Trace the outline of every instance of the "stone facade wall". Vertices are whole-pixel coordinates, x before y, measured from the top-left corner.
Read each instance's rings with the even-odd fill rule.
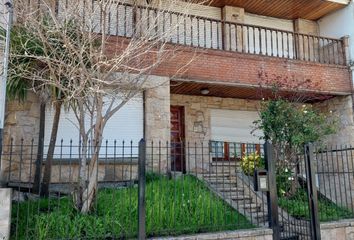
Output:
[[[171,105],[176,106],[184,106],[185,116],[185,141],[187,145],[185,150],[186,168],[190,171],[200,173],[208,170],[210,165],[210,155],[209,142],[211,139],[210,112],[211,109],[239,110],[250,111],[255,111],[259,108],[260,101],[231,98],[208,97],[184,95],[171,94]]]
[[[10,180],[33,181],[34,177],[35,165],[39,131],[40,105],[39,99],[32,93],[29,93],[28,97],[25,102],[12,101],[7,104],[7,111],[5,123],[4,152],[2,160],[2,164],[4,171],[3,175],[5,182],[10,176]],[[147,144],[153,142],[158,143],[159,141],[166,143],[170,138],[170,83],[169,78],[155,76],[151,76],[145,83],[145,136]],[[130,168],[129,164],[120,164],[115,167],[111,164],[107,166],[100,164],[99,171],[99,180],[129,180],[131,176],[129,174]],[[52,182],[65,182],[77,178],[78,166],[74,161],[68,164],[53,165],[52,174]],[[167,164],[167,159],[162,160],[162,168],[166,168]],[[135,165],[132,169],[132,178],[134,179],[136,175]],[[25,147],[21,148],[22,138]],[[11,141],[14,147],[10,149]],[[12,173],[9,175],[10,167]],[[153,155],[148,152],[148,156]],[[147,159],[147,163],[151,162]],[[32,145],[32,138],[33,140],[33,148]],[[12,153],[10,158],[10,152]],[[11,166],[10,162],[11,157]]]
[[[332,240],[336,239],[341,240],[350,240],[354,239],[354,220],[352,219],[350,220],[345,220],[327,223],[322,223],[320,227],[321,227],[321,239],[324,240]]]
[[[38,144],[40,109],[40,103],[38,97],[33,93],[29,92],[27,98],[23,103],[15,100],[7,102],[5,119],[4,138],[4,143],[3,156],[1,160],[2,169],[5,175],[9,168],[9,164],[10,152],[12,152],[12,163],[11,170],[18,170],[20,166],[29,168],[31,160],[29,156],[35,156],[37,149],[35,148],[27,147],[21,149],[22,139],[24,145],[31,146],[33,141],[34,146]],[[13,146],[12,150],[10,147],[11,143]]]
[[[124,163],[117,161],[116,163],[112,162],[108,163],[101,162],[99,163],[98,174],[97,180],[100,182],[105,181],[133,181],[137,179],[137,170],[138,172],[137,159],[132,163]],[[52,170],[51,183],[77,182],[79,174],[79,165],[77,161],[73,163],[57,163],[53,165]]]
[[[338,124],[336,133],[325,138],[325,144],[336,146],[337,145],[347,145],[354,144],[354,124],[353,105],[351,96],[338,96],[331,99],[318,103],[314,104],[314,107],[318,109],[322,112],[326,114],[330,117],[332,115],[338,119]]]
[[[198,142],[207,141],[211,140],[210,125],[210,110],[213,109],[238,110],[249,111],[256,111],[259,107],[260,101],[231,98],[207,97],[199,96],[181,95],[175,94],[171,94],[171,105],[184,106],[185,110],[185,125],[186,141],[193,142]]]
[[[215,239],[222,240],[273,240],[273,235],[272,237],[273,231],[270,229],[257,229],[253,230],[249,230],[231,231],[216,233],[209,233],[194,235],[185,236],[173,237],[169,237],[155,238],[153,239],[166,240],[211,240]]]
[[[146,141],[153,141],[157,142],[160,141],[165,142],[170,140],[170,83],[169,78],[165,78],[153,76],[147,83],[147,87],[144,98],[145,104],[145,137]]]
[[[169,78],[165,78],[153,76],[148,81],[144,97],[145,107],[145,134],[147,157],[148,171],[153,170],[159,172],[166,172],[168,167],[168,155],[165,154],[167,150],[166,147],[166,143],[170,141],[170,83]]]
[[[353,186],[354,182],[353,173],[354,161],[353,156],[353,150],[348,150],[347,146],[353,145],[354,141],[354,119],[352,101],[352,96],[337,96],[337,97],[318,103],[313,106],[330,117],[338,120],[337,133],[327,136],[324,140],[324,144],[328,149],[330,151],[317,155],[317,170],[319,173],[317,176],[317,182],[320,190],[326,197],[342,207],[353,208],[353,202],[354,190]],[[339,151],[332,151],[330,150],[340,149],[344,148],[347,150]]]

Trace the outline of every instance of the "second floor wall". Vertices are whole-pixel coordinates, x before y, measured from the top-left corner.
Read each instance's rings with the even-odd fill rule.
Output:
[[[148,3],[144,1],[124,1],[113,2],[104,12],[103,18],[102,10],[97,1],[93,1],[91,5],[84,1],[80,1],[76,4],[75,13],[81,13],[84,19],[88,8],[93,9],[94,19],[86,19],[86,21],[97,21],[90,24],[94,32],[104,32],[109,35],[128,37],[138,34],[153,38],[162,34],[167,42],[195,47],[205,48],[269,56],[340,65],[345,65],[343,42],[338,38],[321,37],[317,22],[304,19],[284,19],[248,13],[244,8],[232,6],[216,7],[197,4],[185,3],[181,1],[164,1]],[[59,0],[57,6],[59,15],[72,5],[65,0]],[[102,29],[101,21],[105,19],[105,29]],[[66,18],[69,16],[61,16]]]
[[[152,5],[145,2],[137,5],[126,1],[112,2],[104,8],[96,1],[83,1],[72,2],[64,0],[59,0],[54,9],[59,18],[69,20],[71,14],[80,16],[79,20],[86,23],[87,29],[96,33],[100,37],[100,33],[105,33],[107,44],[107,55],[119,53],[125,50],[134,40],[153,41],[157,38],[171,46],[178,46],[178,53],[172,58],[153,69],[152,73],[161,76],[165,76],[173,79],[177,72],[185,66],[189,65],[179,76],[181,80],[187,80],[252,88],[259,88],[259,72],[264,71],[279,77],[289,77],[301,81],[311,80],[313,84],[307,90],[331,94],[345,95],[351,92],[349,74],[346,64],[344,43],[341,39],[323,37],[319,35],[320,29],[317,22],[304,19],[282,19],[248,13],[242,8],[231,6],[217,7],[194,4],[187,4],[178,0],[170,1],[159,1],[159,5]],[[149,61],[155,57],[154,49],[148,49],[148,53],[143,55],[144,60]],[[194,58],[191,64],[185,63]]]

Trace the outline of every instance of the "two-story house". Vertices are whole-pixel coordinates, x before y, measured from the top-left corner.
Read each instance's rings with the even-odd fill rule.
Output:
[[[256,0],[214,0],[207,4],[192,6],[191,13],[184,21],[184,25],[179,28],[170,39],[170,43],[184,46],[176,57],[164,63],[154,70],[150,79],[159,85],[146,90],[121,109],[108,123],[103,136],[110,141],[115,140],[139,141],[142,137],[149,141],[196,142],[207,142],[211,141],[226,142],[218,147],[224,160],[230,159],[230,148],[237,147],[241,154],[244,143],[259,143],[259,133],[253,134],[253,123],[258,117],[259,102],[271,96],[271,78],[290,79],[291,84],[281,89],[281,94],[290,96],[297,92],[309,97],[309,104],[313,104],[326,112],[339,115],[341,119],[339,133],[327,139],[331,143],[348,143],[354,141],[353,127],[352,80],[348,65],[354,48],[346,34],[351,25],[341,31],[334,23],[332,16],[342,15],[352,7],[347,0],[276,0],[272,1]],[[25,103],[9,102],[7,108],[5,138],[5,146],[13,137],[17,142],[22,136],[26,139],[34,138],[38,140],[40,110],[38,99],[31,94]],[[59,128],[58,139],[78,141],[78,132],[72,124],[74,117],[71,111],[63,111]],[[132,6],[128,1],[117,5],[112,11],[112,19],[123,19],[127,22],[132,22]],[[125,27],[118,27],[120,23],[112,21],[109,23],[118,31],[111,31],[112,37],[130,37],[125,31],[132,31]],[[51,124],[53,112],[49,107],[46,114],[45,143],[49,142]],[[195,58],[183,73],[175,76],[175,70],[191,58]],[[174,159],[178,171],[184,166],[184,157]],[[175,13],[170,11],[166,13],[166,19],[172,19],[178,12],[178,7]],[[183,147],[178,147],[177,154],[183,156]]]

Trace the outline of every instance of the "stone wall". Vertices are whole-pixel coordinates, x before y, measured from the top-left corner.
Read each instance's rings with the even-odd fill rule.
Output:
[[[185,125],[186,141],[193,142],[198,142],[207,141],[211,140],[210,125],[210,110],[213,109],[238,110],[249,111],[256,111],[259,107],[260,101],[232,98],[207,97],[199,96],[181,95],[175,94],[171,94],[171,105],[184,106],[185,110]]]
[[[169,78],[165,78],[153,76],[147,81],[147,87],[144,98],[145,104],[145,129],[144,133],[147,146],[147,157],[148,171],[153,170],[160,172],[166,172],[168,167],[168,156],[165,154],[166,150],[166,143],[170,141],[170,83]]]
[[[128,157],[124,162],[120,160],[115,161],[111,160],[107,162],[100,160],[98,167],[98,173],[97,180],[100,182],[124,182],[137,180],[138,167],[137,164],[137,159],[131,160],[131,163]],[[79,171],[79,165],[78,160],[66,161],[59,161],[54,162],[52,166],[51,181],[52,184],[61,183],[75,183],[78,181]],[[35,167],[34,162],[31,164],[21,165],[21,168],[11,168],[11,175],[7,176],[8,172],[5,172],[5,180],[11,182],[33,182],[34,180]],[[44,165],[43,163],[41,172],[44,173]]]
[[[238,110],[251,111],[256,111],[260,103],[259,101],[231,98],[208,97],[184,95],[171,94],[171,105],[180,106],[184,106],[185,114],[185,140],[187,147],[185,156],[186,162],[186,168],[190,171],[200,173],[208,170],[211,162],[208,142],[211,140],[210,111],[212,109]]]
[[[318,109],[330,117],[333,115],[338,121],[337,131],[335,134],[327,136],[324,142],[329,145],[334,145],[332,146],[341,145],[349,145],[354,143],[354,124],[353,105],[351,96],[338,96],[331,99],[318,103],[314,104],[314,107]]]
[[[170,83],[169,78],[158,77],[153,75],[149,80],[146,87],[144,99],[145,103],[145,139],[150,142],[153,141],[157,142],[160,141],[165,142],[170,140]]]
[[[324,240],[332,240],[336,239],[341,240],[350,240],[354,239],[354,219],[349,219],[351,220],[343,220],[334,222],[326,223],[322,223],[320,227],[321,227],[321,239]]]
[[[10,152],[14,153],[16,154],[12,154],[12,163],[11,170],[19,169],[19,165],[29,167],[30,161],[29,156],[35,156],[37,148],[26,147],[21,149],[21,143],[31,147],[32,139],[34,146],[38,144],[39,127],[40,109],[40,103],[38,98],[33,92],[28,92],[27,99],[23,102],[15,101],[8,101],[6,107],[4,137],[4,143],[3,156],[1,160],[2,169],[5,173],[8,171],[9,165]],[[11,143],[13,146],[12,150],[10,147]]]
[[[331,99],[318,103],[314,104],[315,109],[319,110],[328,116],[328,118],[334,118],[338,120],[336,133],[328,136],[323,139],[323,143],[327,148],[328,152],[320,153],[316,155],[317,171],[317,184],[322,194],[335,203],[340,206],[352,209],[354,207],[353,202],[354,191],[353,187],[354,181],[353,175],[354,167],[353,151],[346,148],[354,144],[354,127],[352,97],[350,96],[338,96]],[[331,151],[338,149],[340,151]]]
[[[166,240],[211,240],[215,239],[224,240],[271,240],[274,238],[272,237],[273,231],[270,229],[256,229],[254,230],[249,230],[231,231],[216,233],[209,233],[193,235],[185,236],[161,238],[155,238],[153,239]]]

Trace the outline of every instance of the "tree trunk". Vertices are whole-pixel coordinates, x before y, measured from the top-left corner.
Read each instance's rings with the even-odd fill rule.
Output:
[[[96,114],[97,114],[95,123],[94,132],[94,153],[90,160],[88,171],[88,185],[83,190],[79,196],[81,196],[81,207],[80,211],[85,214],[89,212],[96,196],[98,183],[98,168],[99,154],[101,146],[102,140],[102,132],[105,124],[104,120],[102,116],[103,100],[101,96],[96,96],[95,104],[96,106]]]
[[[78,101],[79,119],[79,126],[80,135],[82,139],[81,153],[81,157],[79,167],[79,171],[78,188],[76,189],[75,196],[75,200],[76,208],[80,210],[82,209],[83,203],[83,194],[85,187],[86,189],[87,173],[87,163],[88,141],[88,136],[85,131],[85,113],[83,103],[82,101]]]
[[[84,214],[89,212],[93,203],[97,192],[98,178],[98,158],[99,154],[100,144],[96,147],[94,156],[91,158],[89,170],[89,174],[88,185],[84,190],[82,193],[82,200],[81,213],[85,213]]]
[[[33,193],[39,193],[40,184],[41,178],[41,174],[43,159],[44,141],[45,121],[45,113],[46,105],[45,103],[41,103],[40,108],[40,120],[39,135],[39,139],[38,144],[36,161],[35,165],[35,169],[34,184],[32,190]]]
[[[50,141],[47,154],[47,158],[45,163],[45,167],[43,176],[43,180],[40,193],[41,193],[41,196],[45,196],[48,197],[49,195],[49,188],[51,177],[51,171],[53,158],[55,147],[57,136],[58,129],[61,110],[62,103],[63,102],[59,101],[55,103],[55,113],[53,121],[53,125],[52,128]]]

